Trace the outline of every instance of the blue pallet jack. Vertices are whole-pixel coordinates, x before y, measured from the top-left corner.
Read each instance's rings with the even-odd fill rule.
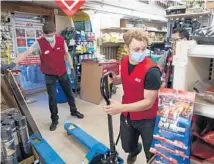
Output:
[[[109,135],[110,149],[104,145],[88,134],[79,127],[76,125],[72,123],[65,123],[64,128],[67,132],[68,135],[70,135],[77,140],[89,150],[81,164],[122,164],[124,163],[123,159],[119,157],[117,152],[116,149],[116,145],[114,141],[112,118],[112,116],[108,114],[108,125]],[[113,82],[112,84],[113,74],[114,73],[108,72],[101,78],[101,82],[100,87],[101,93],[105,100],[107,105],[111,105],[110,104],[109,98],[110,100],[112,93]],[[116,144],[118,142],[119,136],[118,137]]]
[[[39,164],[65,164],[65,163],[60,157],[53,149],[45,140],[40,134],[34,134],[30,136],[30,141],[32,146],[35,150],[39,157]]]

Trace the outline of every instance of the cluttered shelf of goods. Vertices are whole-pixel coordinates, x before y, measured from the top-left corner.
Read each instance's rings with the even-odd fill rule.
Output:
[[[173,90],[160,90],[159,95],[159,109],[156,120],[156,124],[153,136],[154,138],[151,150],[155,155],[154,159],[151,160],[150,163],[159,164],[173,163],[210,164],[214,164],[214,81],[214,19],[213,15],[214,3],[207,0],[207,4],[201,1],[186,1],[184,5],[167,7],[166,12],[166,17],[168,20],[167,37],[172,38],[176,29],[181,29],[188,32],[189,39],[186,41],[182,39],[176,42],[174,46],[174,54],[172,58],[172,67],[167,68],[173,69],[170,80],[172,84],[170,87],[175,89],[174,93],[169,93]],[[209,4],[209,8],[205,6]],[[163,72],[167,75],[167,71]]]
[[[124,44],[123,35],[123,34],[129,30],[134,29],[138,28],[137,27],[134,27],[130,28],[124,27],[120,27],[122,28],[109,28],[101,29],[101,33],[102,33],[100,38],[100,45],[105,47],[109,46],[118,46],[122,44]],[[163,43],[164,43],[164,37],[167,32],[165,28],[162,30],[156,29],[158,28],[150,27],[138,27],[139,28],[141,28],[148,32],[148,33],[150,40],[150,44]]]

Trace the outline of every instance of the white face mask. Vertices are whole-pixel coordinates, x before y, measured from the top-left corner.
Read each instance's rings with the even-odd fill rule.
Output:
[[[146,56],[146,52],[145,51],[141,53],[136,52],[132,52],[131,55],[131,59],[137,63],[138,63],[142,62],[145,58]]]
[[[55,35],[51,37],[45,37],[45,38],[49,43],[53,43],[55,40]]]

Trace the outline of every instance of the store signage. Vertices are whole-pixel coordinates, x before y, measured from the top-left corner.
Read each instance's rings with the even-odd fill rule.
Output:
[[[23,66],[36,65],[40,65],[41,61],[40,62],[40,57],[38,56],[27,56],[29,57],[25,57],[27,58],[25,59],[19,63],[19,66]]]
[[[65,12],[65,14],[69,16],[70,17],[74,15],[80,8],[85,2],[85,0],[55,0],[56,3],[59,7],[60,8]]]
[[[24,22],[15,22],[15,26],[18,27],[31,28],[42,28],[43,24],[42,23],[38,23]]]

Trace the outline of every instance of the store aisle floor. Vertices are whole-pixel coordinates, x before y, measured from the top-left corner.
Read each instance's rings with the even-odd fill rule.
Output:
[[[108,138],[107,119],[106,115],[103,110],[102,106],[105,105],[104,101],[99,105],[95,105],[76,98],[76,103],[79,111],[83,113],[86,117],[82,120],[77,119],[74,117],[70,116],[68,103],[62,104],[58,104],[59,114],[59,124],[57,130],[53,132],[49,131],[50,119],[50,115],[48,105],[48,100],[47,93],[45,92],[33,96],[32,98],[38,102],[29,105],[32,115],[36,121],[42,135],[67,164],[80,164],[87,150],[82,147],[79,143],[74,140],[69,136],[68,136],[63,127],[65,122],[72,122],[76,124],[99,141],[109,146]],[[118,134],[119,128],[119,115],[113,117],[114,125],[114,131],[115,141]],[[145,156],[143,151],[138,157],[136,164],[145,164]],[[120,85],[117,93],[113,95],[113,99],[120,100],[122,93],[122,89]],[[122,150],[120,142],[117,148],[120,155],[124,159],[126,159],[127,154]]]

